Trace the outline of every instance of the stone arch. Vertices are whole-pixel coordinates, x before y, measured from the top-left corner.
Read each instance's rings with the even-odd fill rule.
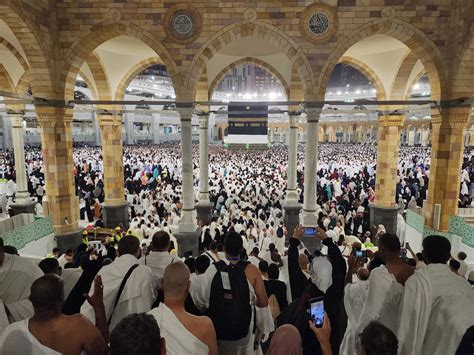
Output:
[[[79,71],[79,74],[86,83],[90,91],[93,98],[97,100],[99,97],[95,84],[95,83],[90,80],[89,79],[82,71]]]
[[[163,64],[163,62],[158,56],[154,56],[143,60],[136,64],[131,68],[127,72],[120,81],[115,94],[115,100],[123,100],[125,95],[126,90],[133,79],[138,74],[145,69],[153,65],[159,64]]]
[[[235,68],[243,64],[254,64],[264,69],[270,73],[278,79],[284,88],[286,95],[287,99],[291,98],[290,97],[290,86],[280,72],[271,65],[264,61],[251,57],[245,57],[237,60],[229,64],[219,72],[209,86],[209,97],[211,97],[215,89],[218,84],[225,76],[227,74]]]
[[[457,69],[455,73],[451,84],[450,93],[453,99],[461,97],[469,97],[474,95],[474,89],[473,85],[474,77],[474,39],[472,35],[467,41],[467,43],[460,54],[458,64],[453,67]],[[473,28],[472,32],[474,32],[474,24]]]
[[[99,56],[93,52],[87,57],[86,62],[92,74],[95,85],[96,93],[99,100],[112,100],[110,85],[108,80],[107,73],[105,72],[103,63]]]
[[[54,96],[55,79],[52,68],[49,64],[53,63],[48,45],[49,41],[45,39],[43,34],[37,26],[35,22],[30,19],[21,8],[20,2],[9,1],[7,5],[0,5],[0,17],[7,25],[16,37],[22,48],[26,56],[26,60],[32,70],[32,77],[35,79],[31,81],[32,89],[36,97],[50,98]]]
[[[31,87],[31,83],[33,74],[30,69],[27,69],[22,75],[18,81],[18,82],[15,88],[15,92],[19,95],[26,95],[29,89],[30,91]]]
[[[151,33],[147,32],[139,26],[127,23],[117,22],[113,22],[113,20],[108,20],[90,28],[82,37],[78,38],[65,54],[65,64],[62,70],[60,83],[62,85],[59,91],[67,101],[72,98],[75,80],[80,67],[89,55],[99,46],[109,40],[118,36],[123,35],[131,37],[141,41],[155,51],[165,64],[176,89],[180,89],[181,85],[180,74],[174,61],[168,51]],[[178,96],[180,90],[175,94]]]
[[[386,100],[387,98],[385,87],[379,77],[374,71],[371,67],[359,60],[348,56],[344,56],[340,59],[340,63],[352,66],[363,74],[367,78],[371,81],[372,85],[376,90],[376,98],[379,100]]]
[[[6,47],[16,58],[24,70],[26,71],[29,69],[29,65],[23,56],[9,41],[2,37],[0,37],[0,45],[2,45]]]
[[[413,87],[420,79],[422,77],[427,74],[425,69],[423,67],[413,78],[413,79],[409,84],[406,89],[405,95],[403,97],[404,100],[409,100],[413,91]]]
[[[0,90],[4,90],[6,91],[13,92],[15,87],[8,72],[5,67],[1,64],[0,65]]]
[[[411,90],[412,86],[407,86],[409,78],[418,60],[418,57],[411,50],[405,57],[398,68],[397,73],[392,84],[391,95],[391,99],[397,99],[401,100],[405,99],[407,92]],[[424,67],[423,70],[424,73]]]
[[[283,52],[290,60],[297,69],[300,78],[304,85],[306,98],[314,96],[312,92],[315,85],[313,70],[306,56],[303,51],[295,41],[282,31],[272,25],[259,20],[253,21],[247,20],[243,20],[227,26],[218,31],[204,43],[194,57],[189,67],[189,70],[184,81],[186,91],[190,97],[195,97],[194,93],[201,74],[207,63],[218,51],[231,42],[246,37],[254,37],[262,39],[272,44]]]
[[[319,89],[320,94],[324,94],[331,74],[336,64],[348,49],[361,40],[372,36],[376,34],[384,34],[398,40],[403,43],[416,54],[423,64],[429,77],[431,88],[431,97],[437,101],[446,95],[446,75],[441,54],[438,48],[421,30],[401,19],[395,18],[380,18],[365,24],[354,30],[346,37],[340,39],[321,70],[318,82],[322,84]]]

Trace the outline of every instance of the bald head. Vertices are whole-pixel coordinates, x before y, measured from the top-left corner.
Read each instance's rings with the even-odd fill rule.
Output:
[[[163,289],[165,294],[165,298],[184,298],[186,297],[190,282],[190,273],[188,267],[184,263],[180,262],[175,262],[167,266],[164,273],[163,284]]]
[[[365,281],[363,280],[368,280],[369,276],[369,270],[365,268],[359,268],[357,271],[357,275],[360,280]]]
[[[309,262],[308,256],[305,254],[300,254],[298,258],[299,265],[302,270],[307,270]]]
[[[47,274],[37,279],[33,284],[32,283],[30,296],[29,298],[34,308],[35,312],[41,312],[53,310],[61,307],[64,300],[64,284],[62,278],[55,274]]]

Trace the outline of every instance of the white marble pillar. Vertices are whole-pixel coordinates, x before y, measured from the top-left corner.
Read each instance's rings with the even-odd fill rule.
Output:
[[[194,233],[197,229],[195,214],[193,182],[192,144],[192,133],[191,120],[193,109],[191,108],[180,108],[176,110],[179,112],[181,125],[181,140],[182,162],[182,198],[183,206],[181,212],[181,217],[178,229],[180,233]]]
[[[306,111],[306,118],[307,122],[306,129],[307,135],[305,156],[304,179],[304,194],[303,209],[301,217],[301,222],[303,226],[309,227],[313,227],[317,226],[318,219],[317,202],[317,162],[318,156],[317,151],[318,133],[319,119],[322,110],[319,108],[308,108]]]
[[[200,170],[199,179],[199,203],[209,203],[209,177],[208,146],[208,122],[209,114],[206,113],[199,115],[199,152],[200,150],[199,159],[199,172]]]
[[[25,163],[25,159],[23,130],[23,112],[14,112],[8,114],[11,119],[12,133],[12,140],[14,151],[15,166],[17,191],[16,194],[16,203],[19,204],[24,203],[29,200],[30,195],[28,191],[27,177],[26,172]]]
[[[297,138],[298,125],[299,119],[299,115],[294,114],[290,114],[289,119],[289,136],[288,159],[288,167],[287,176],[288,180],[287,184],[287,188],[286,205],[298,203],[297,186],[297,149],[298,145]]]

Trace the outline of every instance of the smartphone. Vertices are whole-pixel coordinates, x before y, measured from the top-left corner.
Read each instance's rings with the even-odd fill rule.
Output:
[[[405,248],[400,248],[400,254],[402,258],[406,258],[407,256],[407,249]]]
[[[316,236],[317,234],[317,228],[315,227],[304,227],[304,231],[303,236],[312,237]]]
[[[354,255],[357,257],[367,257],[367,250],[355,250]]]
[[[310,311],[311,319],[317,328],[321,328],[323,326],[325,313],[324,312],[324,302],[323,297],[317,297],[309,300],[310,307]]]

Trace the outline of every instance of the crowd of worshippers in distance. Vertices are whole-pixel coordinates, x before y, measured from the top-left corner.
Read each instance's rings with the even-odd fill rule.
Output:
[[[0,354],[212,354],[305,354],[428,355],[474,354],[474,273],[465,252],[453,253],[450,239],[440,235],[429,235],[424,238],[419,252],[405,240],[407,210],[419,211],[427,194],[430,165],[430,149],[421,147],[401,148],[395,189],[399,211],[395,234],[387,233],[383,225],[371,230],[368,211],[375,197],[376,145],[320,144],[318,151],[317,191],[318,227],[293,226],[286,225],[284,207],[288,168],[287,147],[277,145],[265,150],[234,151],[211,145],[209,149],[209,192],[213,215],[208,224],[200,221],[199,252],[181,255],[176,234],[182,212],[180,146],[171,144],[155,146],[124,146],[124,185],[127,200],[130,204],[130,226],[117,225],[112,235],[98,243],[92,243],[88,233],[103,226],[101,207],[104,201],[103,164],[100,148],[83,147],[74,149],[76,189],[80,202],[80,224],[85,227],[83,242],[74,249],[62,250],[55,248],[41,261],[22,255],[0,237]],[[28,148],[25,152],[30,195],[38,200],[37,214],[42,215],[42,199],[45,194],[43,162],[40,149]],[[2,186],[1,209],[6,214],[15,194],[13,154],[5,150],[0,168],[0,176],[7,180]],[[459,204],[464,207],[471,204],[472,154],[466,150],[462,167]],[[303,199],[304,147],[299,146],[297,163],[297,195],[300,203]],[[194,176],[199,176],[198,147],[193,146]],[[195,181],[195,199],[199,196],[198,181]]]

